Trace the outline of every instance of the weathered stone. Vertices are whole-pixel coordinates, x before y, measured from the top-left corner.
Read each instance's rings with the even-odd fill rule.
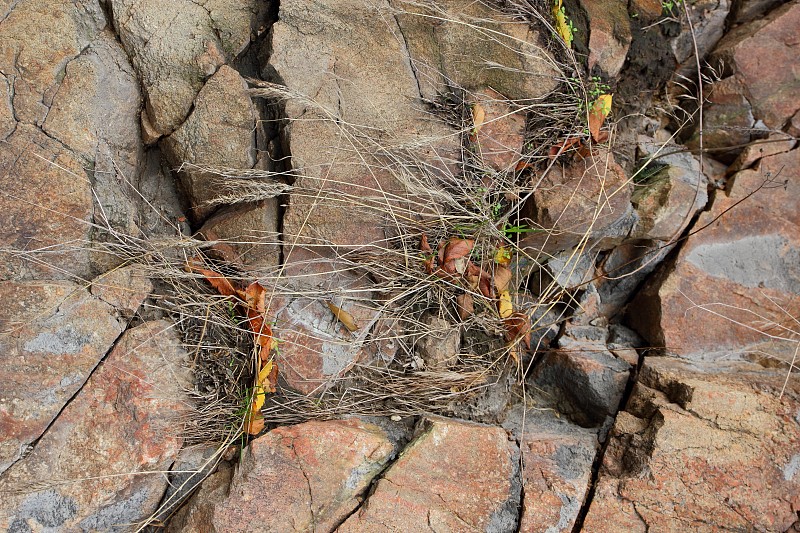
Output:
[[[225,208],[208,219],[199,232],[202,237],[210,241],[221,241],[224,246],[223,255],[231,255],[224,252],[228,250],[233,252],[234,257],[224,257],[231,262],[236,262],[251,269],[269,268],[277,266],[280,261],[280,244],[278,228],[279,211],[277,199],[273,198],[254,203]]]
[[[0,213],[0,226],[3,230],[0,240],[0,259],[0,279],[68,278],[73,275],[85,278],[90,277],[88,242],[93,212],[91,186],[82,164],[71,152],[33,127],[20,124],[6,142],[0,143],[0,165],[4,170],[0,175],[0,189],[11,194]]]
[[[800,489],[800,427],[797,423],[800,401],[797,380],[790,379],[783,398],[778,398],[785,379],[785,371],[770,371],[749,363],[734,364],[727,368],[717,364],[697,366],[669,358],[648,358],[625,412],[620,413],[612,430],[600,473],[597,489],[584,524],[584,530],[597,532],[628,531],[786,531],[797,519]]]
[[[356,420],[342,420],[321,422],[314,421],[294,426],[278,428],[255,440],[244,450],[242,460],[233,478],[228,499],[214,508],[213,525],[215,531],[309,531],[330,532],[357,507],[370,483],[394,454],[394,448],[381,428]],[[268,494],[269,505],[263,504]]]
[[[799,316],[798,295],[800,291],[800,220],[797,207],[800,196],[800,151],[794,151],[763,158],[758,168],[737,173],[734,177],[729,195],[718,193],[711,211],[700,214],[695,227],[703,229],[689,238],[674,262],[667,266],[640,292],[630,306],[629,321],[650,343],[686,357],[707,358],[717,354],[727,356],[732,352],[763,349],[776,354],[794,352],[794,343],[781,340],[781,334],[773,329],[768,320],[780,325],[790,316]]]
[[[4,304],[2,308],[0,342],[4,372],[0,397],[0,420],[3,429],[0,444],[0,471],[4,470],[22,455],[26,447],[37,439],[59,413],[65,404],[81,387],[123,329],[123,325],[115,317],[115,311],[111,306],[90,296],[86,290],[77,285],[65,282],[1,282],[0,290]]]
[[[166,529],[167,533],[215,533],[212,520],[216,506],[227,499],[234,470],[229,466],[213,474],[206,479],[189,502],[178,510],[170,520]]]
[[[11,101],[11,84],[6,76],[0,74],[0,140],[5,140],[15,129],[17,123],[14,114]]]
[[[383,475],[365,505],[346,520],[338,530],[344,533],[392,531],[512,531],[516,529],[520,487],[515,479],[518,469],[519,451],[502,428],[486,426],[448,419],[433,418],[425,421],[423,431],[406,448],[400,457]],[[458,475],[453,474],[453,467],[458,467]]]
[[[750,142],[756,122],[746,89],[739,77],[730,76],[710,86],[708,90],[708,102],[704,108],[703,141],[703,149],[729,149],[716,151],[714,155],[722,161],[731,163],[741,151],[743,146]],[[685,144],[690,148],[699,150],[699,131],[695,133]]]
[[[425,328],[425,334],[417,341],[417,350],[424,361],[426,370],[439,371],[444,371],[456,364],[460,346],[460,339],[461,333],[459,327],[452,324],[447,320],[432,314],[422,316],[421,322]]]
[[[283,274],[290,284],[286,289],[295,296],[276,295],[271,301],[270,315],[275,317],[274,333],[282,343],[278,360],[281,374],[290,386],[303,393],[319,392],[333,379],[343,374],[356,362],[369,355],[363,343],[380,314],[371,302],[372,294],[369,289],[371,282],[365,276],[359,277],[352,273],[341,263],[306,249],[294,248],[287,256]],[[351,315],[358,329],[351,332],[334,314],[328,306],[329,302]],[[302,293],[309,290],[317,294],[328,293],[327,297],[303,297]]]
[[[629,7],[629,12],[632,18],[638,19],[645,24],[652,22],[661,17],[664,8],[662,4],[659,0],[631,0]]]
[[[215,73],[225,63],[244,50],[250,39],[250,25],[254,10],[252,0],[238,0],[223,2],[212,0],[197,2],[185,0],[165,4],[159,0],[110,0],[115,26],[124,47],[140,75],[145,95],[147,120],[160,135],[168,135],[178,128],[188,115],[204,81]]]
[[[255,135],[256,113],[254,105],[247,91],[247,84],[233,68],[224,65],[209,79],[197,95],[192,113],[176,131],[162,141],[162,145],[168,157],[176,166],[186,163],[215,168],[251,168],[255,163]],[[186,168],[179,174],[192,206],[192,215],[198,221],[203,220],[213,209],[206,203],[220,194],[218,178],[196,168]]]
[[[512,101],[539,98],[555,90],[559,73],[543,44],[540,34],[526,22],[514,18],[487,3],[464,0],[443,0],[430,7],[422,3],[404,0],[391,0],[391,5],[398,10],[397,18],[423,98],[433,102],[446,91],[459,88],[476,93],[490,87]]]
[[[481,162],[487,167],[499,172],[512,170],[521,158],[526,124],[525,114],[517,112],[500,94],[488,88],[478,96],[475,103],[481,106],[485,113],[484,122],[472,137],[474,148]]]
[[[596,66],[609,78],[615,78],[622,69],[632,40],[632,36],[629,17],[626,2],[618,0],[604,0],[600,1],[584,0],[579,3],[587,15],[589,24],[589,39],[588,46],[589,50],[588,65],[590,70]]]
[[[623,169],[615,162],[612,154],[605,150],[598,150],[592,156],[566,164],[553,166],[541,181],[524,207],[523,216],[531,220],[535,231],[522,239],[521,246],[550,253],[575,247],[587,233],[589,243],[596,243],[602,248],[610,248],[629,232],[634,220],[630,215],[630,200],[632,189]],[[535,183],[540,180],[534,176]]]
[[[78,4],[70,2],[53,2],[45,0],[12,3],[9,10],[4,9],[0,31],[0,70],[11,86],[13,113],[17,121],[40,126],[47,115],[54,96],[57,92],[62,81],[65,66],[88,46],[106,24],[102,10],[97,0],[89,0]]]
[[[106,531],[145,519],[154,511],[164,491],[167,482],[162,473],[169,468],[180,447],[177,418],[185,407],[182,387],[188,386],[185,354],[170,322],[158,321],[144,324],[126,332],[105,361],[37,442],[32,452],[5,472],[0,479],[0,490],[5,495],[0,502],[0,525],[3,529],[37,531],[45,527],[74,531],[81,530]]]
[[[129,265],[108,272],[99,276],[92,281],[91,293],[98,298],[109,304],[127,316],[132,316],[137,310],[153,289],[152,284],[139,267],[133,265]]]
[[[797,97],[800,86],[800,79],[789,66],[795,63],[798,40],[797,29],[800,25],[800,3],[790,2],[775,10],[765,17],[733,29],[719,43],[713,54],[713,60],[722,62],[741,82],[747,89],[748,102],[752,105],[756,119],[762,120],[768,128],[779,129],[800,109],[800,101]],[[769,57],[769,62],[763,61],[764,57]]]
[[[360,246],[383,241],[395,222],[390,215],[391,210],[404,209],[407,216],[414,216],[421,208],[406,202],[407,191],[395,176],[398,166],[419,169],[421,163],[430,172],[444,171],[460,149],[459,135],[433,119],[423,111],[418,87],[403,39],[387,0],[368,4],[356,0],[319,2],[312,11],[301,0],[287,0],[280,4],[279,21],[274,25],[270,66],[294,96],[285,102],[286,113],[290,121],[285,130],[285,140],[292,155],[292,166],[297,174],[296,191],[284,217],[284,232],[289,243]],[[405,147],[412,147],[411,161]]]
[[[558,532],[568,532],[572,530],[589,488],[593,464],[598,446],[596,430],[582,428],[552,414],[547,410],[526,410],[521,404],[510,411],[502,427],[512,430],[519,440],[522,457],[522,475],[523,493],[520,532],[529,533],[545,531]]]
[[[638,183],[631,198],[631,202],[639,215],[639,219],[629,237],[670,242],[678,238],[700,209],[706,205],[708,198],[706,181],[703,175],[698,171],[699,176],[679,167],[668,166],[642,183]]]
[[[762,17],[768,12],[784,3],[784,0],[739,0],[733,2],[731,13],[731,21],[735,24],[743,24]]]
[[[722,38],[726,28],[726,19],[730,11],[732,2],[728,0],[700,0],[687,7],[692,24],[691,31],[687,25],[683,25],[683,30],[671,43],[674,54],[678,64],[677,73],[687,76],[697,77],[697,59],[695,55],[695,48],[698,53],[701,67],[707,55]],[[673,6],[673,16],[682,20],[686,17],[683,5],[676,2]]]
[[[534,385],[551,393],[556,400],[561,411],[567,414],[575,421],[585,427],[596,427],[601,425],[608,416],[612,416],[616,413],[630,377],[630,366],[627,362],[616,357],[607,350],[605,343],[608,333],[606,329],[601,327],[584,326],[571,328],[572,337],[562,336],[559,340],[559,347],[548,352],[535,369],[532,378]]]
[[[547,262],[546,268],[553,280],[561,287],[565,289],[574,289],[580,287],[591,279],[594,273],[594,255],[589,253],[582,253],[576,249],[556,254]]]
[[[768,134],[767,139],[760,139],[745,147],[734,162],[729,168],[727,172],[731,173],[750,168],[763,157],[767,157],[790,151],[796,146],[797,142],[793,135],[780,132]]]

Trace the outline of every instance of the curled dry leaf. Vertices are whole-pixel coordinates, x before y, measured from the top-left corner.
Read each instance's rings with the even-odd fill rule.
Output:
[[[473,140],[481,128],[485,120],[485,109],[479,104],[475,104],[472,108],[473,128],[471,132],[471,139]]]
[[[464,293],[456,296],[456,305],[458,314],[461,320],[465,320],[471,316],[474,312],[474,304],[472,295],[469,293]]]
[[[467,257],[470,253],[474,245],[474,240],[452,238],[448,242],[444,250],[443,258],[442,256],[440,260],[444,263],[463,257]]]
[[[223,296],[238,296],[239,292],[227,278],[221,274],[209,269],[204,268],[198,259],[194,258],[187,262],[187,269],[192,272],[196,272],[204,276],[209,283]]]
[[[336,318],[351,332],[353,332],[359,329],[358,325],[351,314],[337,306],[330,301],[328,301],[327,304],[329,308]]]
[[[550,159],[554,159],[568,150],[573,146],[582,144],[580,137],[569,137],[560,143],[552,146],[551,147],[548,152],[548,156]]]
[[[506,291],[512,277],[512,273],[510,269],[503,266],[497,265],[494,270],[494,285],[498,292],[503,293],[501,292]]]
[[[265,421],[260,411],[255,411],[251,409],[245,419],[245,430],[247,434],[252,435],[257,435],[264,429],[265,425]]]
[[[591,136],[595,142],[600,142],[600,130],[606,118],[611,113],[612,99],[612,95],[604,94],[598,97],[592,104],[589,110],[588,123]]]
[[[506,331],[506,337],[509,342],[512,343],[518,340],[524,344],[529,351],[530,349],[531,328],[530,319],[527,314],[520,312],[513,312],[511,315],[504,319],[504,323]]]

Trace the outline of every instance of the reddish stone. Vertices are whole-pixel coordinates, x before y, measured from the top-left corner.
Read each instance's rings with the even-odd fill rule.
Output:
[[[523,113],[517,113],[504,97],[495,91],[487,88],[477,99],[476,104],[480,105],[485,113],[484,121],[474,136],[473,144],[476,152],[485,166],[499,172],[513,169],[521,157],[524,139],[526,118]]]
[[[228,498],[215,506],[213,517],[214,530],[221,533],[231,531],[309,531],[330,532],[356,508],[373,478],[381,471],[394,452],[393,446],[381,428],[356,420],[314,421],[294,426],[278,428],[255,440],[243,452],[242,459],[232,481]]]
[[[130,316],[134,314],[153,289],[152,283],[145,275],[141,268],[134,265],[130,265],[112,270],[99,276],[92,281],[91,292],[95,296],[119,310],[126,316]]]
[[[65,279],[72,275],[89,278],[89,252],[87,244],[90,236],[93,211],[91,184],[80,160],[70,151],[35,128],[20,124],[6,142],[0,143],[0,165],[4,170],[0,175],[0,189],[11,194],[0,213],[0,225],[3,229],[0,240],[0,279],[27,279],[36,278]]]
[[[448,419],[433,418],[426,421],[424,430],[404,451],[400,457],[384,474],[366,503],[337,530],[343,533],[394,531],[484,531],[488,530],[514,531],[517,522],[518,487],[514,488],[513,479],[517,473],[518,449],[509,440],[504,429]]]
[[[632,188],[624,171],[615,161],[611,153],[603,149],[597,149],[593,155],[585,159],[577,159],[565,164],[555,164],[543,179],[532,178],[537,185],[530,200],[524,207],[523,216],[532,220],[534,231],[521,240],[521,247],[530,248],[534,254],[542,250],[549,253],[574,247],[589,233],[589,243],[596,243],[602,248],[609,248],[629,233],[633,221],[627,222],[631,211],[630,201]]]
[[[597,438],[595,432],[565,423],[554,422],[543,424],[532,421],[525,424],[521,442],[523,465],[522,476],[524,497],[519,532],[526,533],[546,531],[566,533],[572,531],[590,484],[593,463],[597,447]]]
[[[321,391],[323,387],[344,373],[357,361],[368,355],[364,341],[381,314],[371,303],[370,280],[349,272],[349,266],[313,251],[298,247],[291,250],[284,265],[283,276],[295,296],[275,296],[270,299],[270,315],[275,317],[274,333],[279,341],[279,354],[277,358],[281,374],[291,387],[305,394]],[[359,329],[351,331],[337,318],[328,306],[329,302],[351,315]],[[302,296],[309,293],[314,296]]]
[[[764,158],[757,169],[739,172],[734,177],[729,195],[718,193],[711,210],[698,217],[695,228],[702,229],[687,240],[675,261],[666,267],[642,290],[631,305],[629,314],[631,324],[654,345],[666,347],[668,351],[691,357],[706,357],[715,353],[726,356],[735,351],[760,350],[791,355],[795,347],[794,341],[780,341],[782,333],[767,322],[771,320],[779,324],[800,313],[800,279],[798,250],[800,246],[800,211],[797,206],[800,195],[800,149]]]
[[[730,530],[753,531],[786,531],[797,519],[796,512],[800,503],[800,454],[800,429],[796,421],[800,407],[800,391],[797,380],[789,380],[787,390],[779,397],[785,378],[784,372],[766,370],[758,364],[740,363],[726,367],[716,364],[702,366],[668,358],[647,358],[639,384],[635,387],[626,412],[620,413],[612,430],[600,473],[597,489],[584,524],[585,531],[709,531]]]
[[[38,439],[64,406],[81,387],[123,329],[123,324],[117,320],[115,309],[106,303],[91,296],[84,288],[70,282],[4,282],[0,283],[0,301],[4,302],[0,314],[0,357],[2,361],[0,405],[0,473],[21,456],[26,447]]]
[[[215,249],[220,251],[227,261],[235,262],[252,269],[269,269],[279,264],[280,242],[278,235],[278,222],[279,216],[277,199],[273,198],[254,203],[239,205],[224,209],[213,216],[204,224],[199,233],[205,239],[211,241],[223,241]],[[227,253],[228,249],[234,253]]]
[[[627,3],[619,0],[583,0],[580,5],[585,11],[589,20],[589,40],[588,44],[589,54],[588,63],[590,71],[595,66],[599,67],[606,76],[613,78],[619,74],[625,62],[632,38]]]
[[[773,11],[764,18],[756,20],[733,29],[719,43],[713,54],[713,59],[724,63],[747,89],[749,102],[753,107],[756,118],[762,120],[769,128],[780,129],[800,108],[800,100],[797,96],[800,91],[800,78],[791,66],[796,64],[797,46],[800,42],[797,30],[800,25],[800,3],[790,2]]]
[[[163,474],[169,467],[180,449],[180,426],[177,420],[187,410],[183,389],[189,386],[186,355],[171,323],[163,320],[144,324],[126,332],[108,357],[38,441],[30,454],[6,471],[0,479],[0,528],[15,530],[40,530],[45,526],[67,531],[86,530],[110,530],[114,525],[134,524],[150,515],[154,511],[164,492],[167,482]]]
[[[704,108],[703,125],[703,149],[715,149],[730,148],[726,150],[718,150],[714,152],[715,157],[728,163],[732,162],[745,144],[749,143],[751,139],[751,133],[756,122],[746,88],[738,76],[730,76],[711,85],[708,89],[708,102]],[[699,131],[695,133],[686,143],[687,147],[694,149],[699,149]]]

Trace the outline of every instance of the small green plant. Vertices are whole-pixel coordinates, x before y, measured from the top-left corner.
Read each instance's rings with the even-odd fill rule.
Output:
[[[662,13],[667,16],[673,17],[676,15],[673,10],[677,7],[682,5],[683,0],[661,0],[662,9]]]

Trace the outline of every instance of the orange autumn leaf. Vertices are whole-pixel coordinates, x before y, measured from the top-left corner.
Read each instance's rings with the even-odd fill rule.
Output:
[[[441,259],[443,263],[463,257],[468,256],[472,250],[474,244],[473,240],[453,238],[448,241],[444,251],[443,257]]]
[[[329,308],[336,318],[351,332],[353,332],[359,329],[359,327],[354,318],[350,313],[337,306],[330,301],[328,301],[327,304]]]
[[[548,157],[552,159],[556,158],[558,155],[562,154],[575,145],[580,145],[582,140],[578,137],[571,137],[566,139],[560,143],[556,145],[551,146],[548,153]]]
[[[515,167],[515,172],[519,172],[527,168],[534,168],[534,165],[524,160],[519,160],[521,161],[518,161]]]
[[[519,312],[514,312],[503,320],[506,331],[506,337],[508,341],[513,343],[519,340],[530,350],[531,327],[530,320],[527,314]]]
[[[589,110],[588,121],[589,129],[592,139],[596,142],[600,142],[600,130],[606,118],[611,113],[612,99],[612,95],[604,94],[598,97],[592,104]]]
[[[209,283],[223,296],[233,296],[238,295],[238,292],[230,281],[224,276],[212,270],[202,267],[197,259],[192,259],[187,264],[187,268],[191,271],[196,272],[204,276]]]
[[[470,139],[474,141],[483,124],[485,120],[485,109],[479,104],[475,104],[472,108],[473,127],[470,134]]]
[[[266,291],[257,280],[249,285],[244,292],[245,297],[244,298],[246,304],[250,308],[263,313],[265,312],[265,301]]]
[[[265,422],[262,414],[258,411],[250,410],[245,420],[245,431],[250,435],[257,435],[263,430],[265,426]]]

